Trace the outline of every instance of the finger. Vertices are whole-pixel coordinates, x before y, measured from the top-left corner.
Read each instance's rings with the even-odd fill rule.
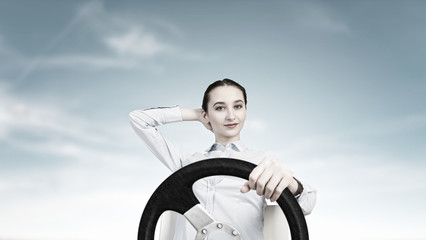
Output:
[[[276,190],[276,189],[280,183],[282,178],[280,175],[275,174],[275,175],[272,176],[269,181],[266,185],[264,193],[264,195],[266,199],[270,199],[273,195]]]
[[[274,173],[272,169],[268,168],[269,169],[265,169],[259,177],[256,183],[256,191],[259,196],[261,196],[265,194],[266,187],[268,183],[270,181],[274,174],[272,173]]]
[[[246,193],[250,191],[249,183],[247,180],[247,183],[246,181],[240,190],[241,193]]]
[[[290,178],[282,178],[278,185],[275,189],[272,196],[271,195],[270,201],[273,202],[277,200],[280,196],[284,190],[286,188],[287,188],[289,184],[290,184],[292,179]]]
[[[263,172],[265,168],[264,167],[265,163],[264,165],[262,161],[258,166],[253,169],[249,176],[249,185],[250,189],[255,190],[256,190],[256,184],[258,180],[258,179]]]

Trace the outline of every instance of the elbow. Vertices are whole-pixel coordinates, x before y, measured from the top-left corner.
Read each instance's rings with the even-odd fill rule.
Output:
[[[150,128],[152,125],[149,120],[149,116],[148,116],[141,110],[135,110],[131,112],[128,115],[131,126],[136,130],[137,129],[143,129]]]
[[[302,211],[305,216],[310,215],[312,213],[314,206],[308,206],[306,207],[302,207]]]
[[[301,193],[303,194],[299,197],[298,201],[303,213],[305,216],[311,214],[316,204],[317,197],[316,190],[308,192]]]
[[[135,127],[137,125],[139,117],[138,116],[137,110],[130,112],[128,116],[129,120],[130,123],[132,127]]]
[[[133,110],[135,111],[130,112],[128,116],[130,121],[132,121],[134,118],[135,120],[135,118],[137,114],[137,110]]]
[[[140,115],[141,115],[139,110],[135,110],[131,112],[130,112],[128,116],[129,118],[130,123],[133,124],[137,123],[139,118],[140,119],[141,119]]]

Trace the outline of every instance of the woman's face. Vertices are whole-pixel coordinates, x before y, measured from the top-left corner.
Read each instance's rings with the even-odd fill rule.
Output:
[[[240,140],[240,133],[244,125],[246,118],[246,108],[242,91],[236,87],[232,86],[222,86],[214,88],[209,94],[210,98],[208,104],[208,112],[203,115],[210,123],[217,142],[223,145]]]

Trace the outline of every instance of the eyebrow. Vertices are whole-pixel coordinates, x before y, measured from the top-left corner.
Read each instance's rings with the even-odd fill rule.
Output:
[[[223,102],[217,102],[213,104],[213,108],[215,105],[221,104],[225,105],[227,103]],[[234,104],[237,103],[244,103],[244,101],[242,100],[237,100],[233,102]]]

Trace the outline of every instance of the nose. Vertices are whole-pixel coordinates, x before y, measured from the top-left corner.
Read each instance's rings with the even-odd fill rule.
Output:
[[[235,119],[235,115],[234,110],[233,108],[228,108],[226,117],[228,121],[229,120],[233,120]]]

